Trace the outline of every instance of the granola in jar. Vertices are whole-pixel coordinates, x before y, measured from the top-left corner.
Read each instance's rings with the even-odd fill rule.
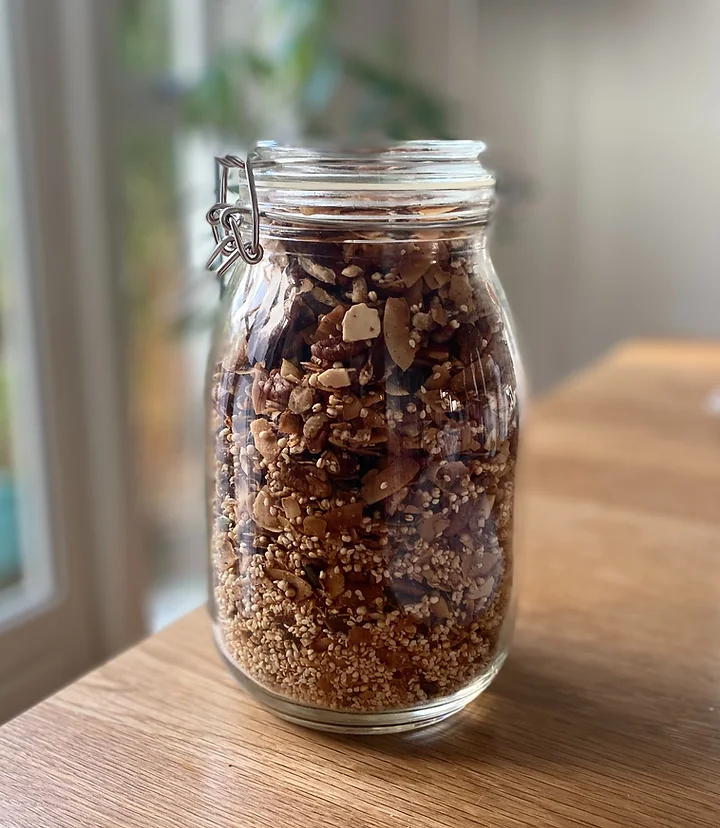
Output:
[[[306,234],[267,234],[263,261],[231,281],[211,371],[211,549],[216,633],[223,653],[247,680],[292,703],[333,711],[368,715],[417,708],[481,690],[502,661],[509,626],[513,577],[513,505],[518,436],[518,404],[514,344],[499,288],[485,251],[484,235],[473,228],[408,229],[384,233],[359,228],[351,235],[320,223]]]

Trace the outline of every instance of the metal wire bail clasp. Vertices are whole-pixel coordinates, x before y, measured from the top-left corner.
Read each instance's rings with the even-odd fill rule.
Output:
[[[217,192],[218,201],[208,212],[206,218],[212,229],[216,245],[206,265],[208,269],[212,269],[219,258],[221,263],[216,275],[221,283],[225,274],[241,258],[248,264],[253,265],[261,262],[264,252],[259,240],[260,228],[260,219],[255,181],[250,155],[245,162],[235,156],[228,155],[215,158],[218,177]],[[242,222],[248,212],[248,208],[237,203],[233,205],[228,203],[228,183],[230,169],[237,169],[245,172],[250,200],[251,241],[244,243],[242,239]]]

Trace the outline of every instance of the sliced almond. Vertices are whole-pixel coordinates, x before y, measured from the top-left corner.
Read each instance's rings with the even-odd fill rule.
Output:
[[[376,338],[379,334],[381,329],[379,315],[377,310],[369,307],[363,302],[352,306],[345,314],[342,321],[342,336],[345,341],[350,342]]]
[[[345,308],[340,304],[321,319],[317,327],[315,337],[317,341],[337,336],[341,330],[341,325],[345,312]]]
[[[331,678],[323,674],[317,676],[316,685],[321,695],[325,695],[329,696],[335,692],[335,687]]]
[[[345,504],[332,510],[325,515],[327,526],[334,530],[341,531],[347,528],[359,528],[362,524],[364,503],[361,500],[356,502]]]
[[[496,582],[494,577],[489,576],[479,588],[478,593],[479,591],[478,598],[489,598],[493,593],[495,589]]]
[[[399,603],[404,605],[418,603],[427,593],[427,589],[426,585],[417,580],[407,576],[393,581],[391,586],[395,596]]]
[[[473,301],[473,290],[469,283],[467,274],[464,270],[453,270],[450,282],[449,297],[456,305],[470,305]]]
[[[353,395],[350,395],[351,398],[343,402],[343,418],[346,420],[352,420],[359,416],[361,409],[362,411],[363,406],[359,398]]]
[[[368,408],[378,403],[383,401],[384,398],[382,394],[378,392],[369,392],[362,397],[361,400],[363,407]]]
[[[419,306],[423,306],[423,296],[424,298],[423,290],[425,286],[424,280],[418,280],[415,284],[405,291],[404,295],[410,308],[415,305]]]
[[[263,413],[266,403],[265,383],[267,379],[267,373],[262,366],[257,365],[253,368],[254,378],[251,393],[251,398],[254,410],[257,415]]]
[[[386,345],[391,358],[403,371],[408,369],[414,360],[419,343],[410,344],[410,315],[409,308],[405,299],[401,297],[390,297],[386,302],[383,320],[383,329]]]
[[[275,506],[275,501],[269,496],[266,486],[257,493],[253,503],[253,516],[256,524],[262,528],[272,532],[280,532],[282,528],[276,514],[271,513],[271,508]]]
[[[450,383],[451,375],[449,365],[433,366],[433,372],[429,378],[424,383],[425,387],[430,390],[443,389]]]
[[[394,383],[392,379],[390,379],[386,382],[385,389],[387,395],[395,397],[400,396],[409,396],[410,392]]]
[[[371,637],[370,631],[364,627],[360,626],[353,626],[348,635],[349,644],[358,645],[370,643]]]
[[[477,392],[484,391],[487,386],[491,381],[491,377],[485,378],[485,371],[481,360],[476,360],[461,371],[453,376],[450,382],[450,390],[457,392]]]
[[[304,256],[299,256],[298,259],[300,266],[307,274],[327,284],[335,284],[336,280],[335,272],[330,268],[324,266]]]
[[[290,393],[288,405],[289,409],[296,414],[300,414],[308,410],[312,407],[314,400],[313,392],[311,388],[304,386],[296,386]]]
[[[256,447],[265,460],[275,460],[280,450],[278,446],[273,427],[269,421],[262,419],[256,419],[251,422],[250,427],[255,443]]]
[[[320,538],[324,538],[327,530],[327,522],[321,518],[314,516],[308,516],[303,521],[303,529],[306,535],[313,536]]]
[[[294,573],[289,571],[275,568],[271,568],[265,571],[269,578],[275,583],[283,581],[287,582],[288,586],[295,590],[294,601],[300,602],[309,598],[312,594],[312,588],[310,584],[302,578]]]
[[[436,618],[445,619],[450,619],[452,615],[446,600],[444,596],[437,596],[438,600],[430,605],[431,612]]]
[[[436,290],[451,281],[451,274],[444,270],[438,264],[434,264],[424,272],[423,276],[426,283],[431,289]]]
[[[321,413],[310,416],[305,422],[303,428],[303,434],[306,439],[311,439],[317,436],[324,427],[328,420],[327,416]]]
[[[447,313],[442,305],[438,303],[431,305],[430,314],[435,323],[443,327],[447,326],[449,319]]]
[[[363,418],[363,421],[366,426],[372,428],[381,428],[386,427],[386,421],[384,416],[378,410],[369,410],[366,417]]]
[[[431,263],[423,252],[416,251],[406,255],[400,260],[399,267],[400,274],[406,287],[410,287],[417,282],[430,267]]]
[[[410,666],[412,662],[410,654],[404,649],[390,650],[387,648],[382,648],[378,653],[382,661],[393,670],[403,670]]]
[[[345,579],[342,570],[338,567],[331,567],[325,571],[325,576],[323,582],[326,594],[332,599],[338,598],[345,591]]]
[[[287,410],[281,413],[278,419],[278,432],[285,434],[302,434],[303,424],[302,418],[299,415]]]
[[[456,484],[469,474],[469,470],[465,464],[460,461],[446,462],[442,465],[436,464],[429,468],[429,476],[443,491],[450,492]]]
[[[379,443],[383,443],[388,441],[388,432],[387,428],[383,427],[381,428],[373,428],[372,427],[370,437],[367,443],[371,446],[376,445]]]
[[[367,302],[369,298],[369,293],[366,281],[364,277],[359,277],[353,280],[352,285],[351,298],[354,303],[358,303]]]
[[[299,368],[289,361],[283,358],[280,370],[280,375],[285,379],[301,381],[303,376],[303,375]]]
[[[361,479],[361,483],[365,484],[374,479],[379,473],[381,469],[374,467],[369,470]]]
[[[298,517],[302,514],[302,510],[295,497],[291,496],[282,498],[282,503],[283,509],[287,518],[292,520]]]
[[[314,286],[310,294],[321,304],[332,307],[339,306],[338,300],[324,289],[318,286]]]
[[[450,524],[450,521],[437,514],[422,521],[419,528],[419,532],[422,539],[431,542],[437,537],[443,534]]]
[[[369,384],[373,377],[374,372],[373,369],[372,364],[368,362],[368,363],[361,368],[358,374],[358,383],[362,386]]]
[[[465,423],[460,430],[460,447],[461,453],[465,453],[479,451],[481,447],[480,443],[475,439],[472,433],[472,427],[469,423]]]
[[[310,644],[310,649],[317,652],[324,652],[328,650],[329,646],[333,643],[331,638],[325,636],[321,636],[313,641],[311,645]],[[328,688],[328,693],[332,688],[332,687]]]
[[[386,514],[394,515],[407,497],[408,493],[407,487],[403,487],[388,498],[387,497],[386,510]]]
[[[366,503],[371,504],[387,498],[410,483],[419,471],[420,467],[413,459],[406,457],[399,457],[386,468],[365,483],[361,491],[361,496]]]
[[[348,370],[344,368],[332,368],[324,371],[318,375],[318,380],[320,384],[327,388],[341,388],[350,386],[351,382],[350,376]]]
[[[480,508],[483,516],[486,520],[490,517],[495,501],[495,494],[488,495],[484,492],[481,499],[481,504]]]

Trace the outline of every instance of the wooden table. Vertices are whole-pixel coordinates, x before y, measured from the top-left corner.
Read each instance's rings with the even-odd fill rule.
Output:
[[[305,731],[271,717],[238,689],[213,651],[205,612],[197,611],[0,729],[0,823],[1,827],[128,826],[132,828],[334,826],[405,828],[409,826],[720,826],[720,418],[716,394],[720,394],[720,346],[642,342],[625,346],[536,405],[527,435],[525,546],[528,554],[517,640],[510,660],[492,689],[457,717],[429,731],[403,737],[341,738]]]

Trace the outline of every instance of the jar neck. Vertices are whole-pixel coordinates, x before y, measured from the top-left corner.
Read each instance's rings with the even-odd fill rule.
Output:
[[[439,222],[432,225],[415,226],[389,223],[369,225],[361,221],[346,221],[337,224],[319,223],[263,221],[261,225],[260,238],[263,247],[268,250],[283,247],[289,252],[307,249],[312,246],[356,244],[401,244],[405,242],[425,242],[443,241],[483,249],[486,245],[489,224],[485,223],[468,224],[461,226]]]
[[[279,146],[272,143],[260,143],[248,158],[247,168],[255,183],[261,222],[294,226],[344,228],[339,232],[378,231],[399,228],[410,232],[445,228],[484,225],[488,223],[494,202],[495,180],[479,161],[485,145],[471,141],[417,141],[379,147],[329,150]],[[249,192],[245,187],[240,190],[241,202]]]
[[[409,233],[483,227],[491,221],[494,203],[494,192],[491,187],[482,190],[456,191],[417,191],[411,195],[406,191],[392,191],[373,193],[361,191],[315,191],[306,193],[295,190],[259,190],[259,209],[262,227],[322,228],[325,232],[336,231],[341,233],[366,232],[388,232]]]

